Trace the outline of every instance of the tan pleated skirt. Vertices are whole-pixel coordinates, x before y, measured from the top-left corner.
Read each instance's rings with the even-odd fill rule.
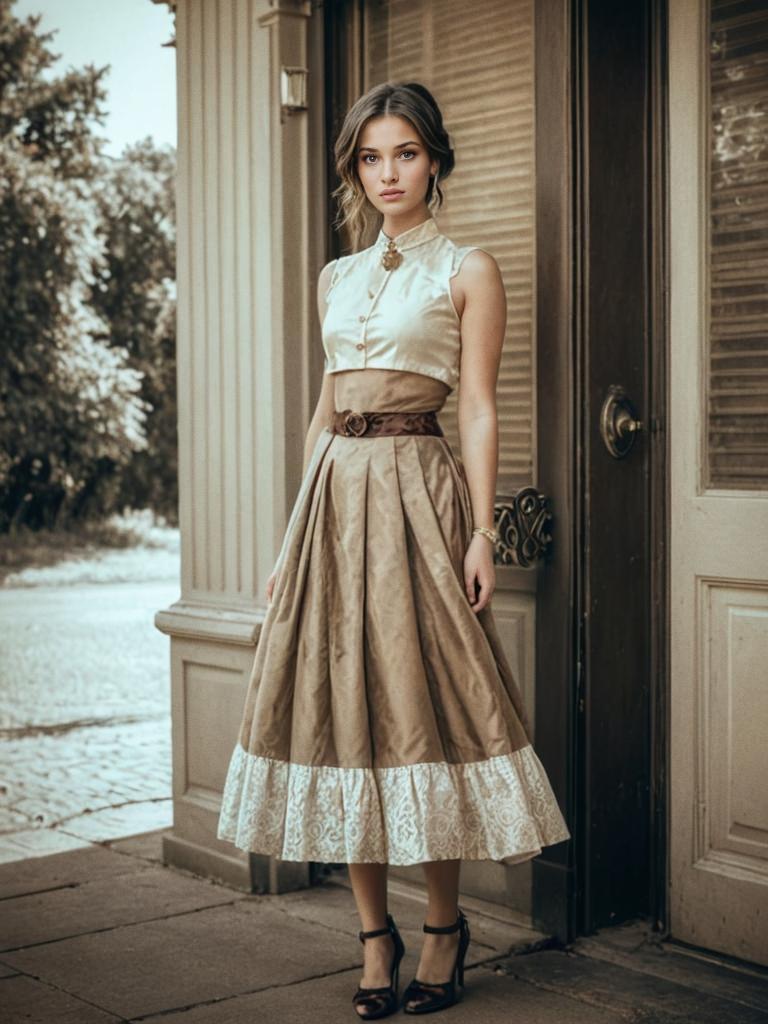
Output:
[[[257,645],[238,738],[226,775],[217,835],[243,849],[289,860],[334,863],[381,862],[399,865],[453,858],[523,862],[570,835],[544,770],[534,750],[520,691],[502,648],[490,605],[477,614],[470,606],[463,584],[463,559],[471,537],[471,503],[464,469],[444,438],[432,436],[347,437],[325,430],[319,435],[289,520],[278,562],[278,574]],[[336,408],[421,411],[442,406],[448,388],[421,374],[367,369],[336,374]]]

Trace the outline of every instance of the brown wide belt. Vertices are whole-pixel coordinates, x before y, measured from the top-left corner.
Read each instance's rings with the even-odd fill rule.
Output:
[[[445,436],[437,419],[437,409],[421,412],[361,412],[349,409],[340,410],[334,410],[330,427],[331,431],[346,436],[365,437],[411,434]]]

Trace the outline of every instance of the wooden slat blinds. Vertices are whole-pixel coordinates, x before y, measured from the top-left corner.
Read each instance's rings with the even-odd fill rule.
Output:
[[[505,279],[508,305],[508,324],[498,382],[499,442],[498,496],[510,496],[522,485],[534,482],[535,451],[534,324],[534,117],[533,0],[486,0],[471,7],[457,0],[373,0],[365,5],[365,88],[386,80],[419,80],[432,91],[440,105],[456,154],[456,168],[444,187],[446,202],[436,217],[441,230],[459,244],[476,244],[495,255]],[[457,392],[451,395],[440,417],[450,443],[458,450]]]
[[[768,489],[768,3],[757,0],[713,0],[710,11],[710,243],[709,247],[710,301],[708,388],[708,483],[711,488]]]

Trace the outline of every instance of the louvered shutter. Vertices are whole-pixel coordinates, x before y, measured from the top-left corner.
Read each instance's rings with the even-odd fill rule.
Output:
[[[533,4],[528,0],[486,0],[469,8],[456,0],[393,0],[365,4],[365,88],[385,80],[417,80],[429,87],[440,105],[456,152],[456,168],[445,184],[446,203],[436,216],[441,231],[458,243],[478,245],[495,255],[505,282],[508,305],[508,323],[498,382],[499,444],[498,495],[503,497],[534,481],[535,450],[534,326],[534,74]],[[451,395],[440,417],[451,445],[458,451],[457,392]]]
[[[768,3],[749,3],[720,0],[711,4],[710,41],[710,300],[708,402],[708,482],[711,487],[737,489],[768,489]]]

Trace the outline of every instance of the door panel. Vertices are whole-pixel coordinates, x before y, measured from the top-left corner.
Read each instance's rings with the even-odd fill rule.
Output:
[[[768,447],[768,399],[768,311],[764,274],[768,261],[768,222],[765,214],[768,96],[768,4],[677,0],[670,9],[671,478],[671,720],[670,909],[672,934],[681,940],[768,965],[768,679]]]

